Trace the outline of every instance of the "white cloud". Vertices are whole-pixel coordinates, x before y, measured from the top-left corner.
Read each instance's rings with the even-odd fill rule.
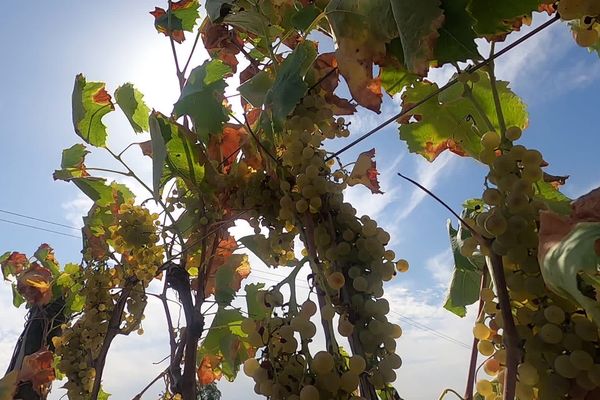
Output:
[[[451,171],[456,163],[452,160],[456,160],[456,156],[450,152],[446,151],[439,156],[435,161],[431,163],[421,158],[416,158],[417,167],[414,180],[428,189],[433,191],[441,179]],[[406,218],[417,208],[427,195],[427,193],[416,186],[413,190],[407,203],[401,206],[395,218],[395,224]]]
[[[75,227],[83,227],[83,222],[82,217],[86,215],[93,203],[91,199],[80,192],[74,199],[63,203],[61,206],[65,212],[65,218],[69,223]]]

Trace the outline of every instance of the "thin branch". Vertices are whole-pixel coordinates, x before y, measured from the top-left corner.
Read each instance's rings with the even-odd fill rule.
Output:
[[[140,400],[142,399],[142,395],[155,383],[164,376],[166,375],[169,370],[169,368],[167,368],[158,375],[150,382],[136,395],[131,399],[134,400]]]
[[[451,393],[455,395],[460,399],[463,400],[467,400],[467,398],[463,398],[459,393],[458,394],[455,390],[448,388],[443,391],[438,400],[443,400],[445,396],[449,393]]]
[[[468,374],[466,387],[465,391],[464,400],[473,400],[473,391],[476,375],[476,367],[478,356],[478,347],[479,340],[474,336],[471,352]],[[481,296],[482,290],[486,287],[487,283],[486,284],[487,278],[486,270],[485,267],[482,271],[480,290],[480,296],[478,308],[478,318],[483,311],[484,302]],[[443,393],[440,399],[445,395]]]
[[[501,132],[500,133],[502,142],[505,142],[506,124],[504,117],[501,103],[497,87],[495,74],[494,69],[494,64],[495,63],[491,62],[488,69],[488,73],[490,80],[491,89],[494,103]],[[493,41],[490,48],[490,58],[494,55],[495,44]]]

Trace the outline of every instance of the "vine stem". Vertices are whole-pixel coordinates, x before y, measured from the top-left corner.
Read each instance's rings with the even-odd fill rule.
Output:
[[[451,393],[455,395],[460,399],[463,400],[467,400],[467,398],[464,398],[458,393],[454,390],[449,388],[446,388],[441,394],[438,400],[443,400],[445,396],[449,393]]]
[[[506,124],[497,87],[497,83],[494,70],[494,63],[493,61],[488,64],[488,73],[490,80],[490,84],[496,112],[499,124],[501,130],[500,135],[503,143],[506,141],[505,132],[506,134]],[[489,59],[493,60],[493,57],[495,49],[495,42],[491,42],[490,53]]]
[[[480,341],[474,336],[471,352],[468,374],[466,387],[465,391],[464,400],[473,400],[473,391],[476,375],[478,352],[477,346]],[[480,290],[480,296],[478,308],[478,319],[481,315],[483,310],[484,301],[481,297],[481,292],[486,286],[486,270],[485,267],[482,271]],[[440,398],[441,400],[444,395],[444,392]]]
[[[93,400],[97,400],[101,386],[101,382],[104,368],[109,349],[114,339],[120,332],[120,328],[122,317],[126,304],[128,298],[133,286],[137,283],[137,279],[128,282],[122,290],[113,310],[109,321],[107,333],[102,344],[98,357],[94,361],[94,366],[96,373],[90,397]]]
[[[499,306],[502,313],[503,323],[503,332],[504,342],[506,349],[506,371],[503,389],[503,400],[514,400],[516,387],[517,375],[517,369],[521,354],[519,336],[515,324],[510,304],[510,300],[505,277],[502,257],[492,252],[487,258],[490,264],[492,275],[497,292]]]
[[[142,395],[155,383],[161,378],[166,375],[169,370],[169,368],[167,368],[158,375],[150,382],[136,395],[131,399],[134,400],[140,400],[142,399]]]

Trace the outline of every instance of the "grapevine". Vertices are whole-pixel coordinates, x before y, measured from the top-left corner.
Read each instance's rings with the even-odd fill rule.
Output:
[[[161,399],[193,400],[222,377],[233,381],[240,371],[255,381],[254,392],[273,400],[346,399],[399,399],[402,389],[393,386],[403,362],[396,350],[403,329],[390,320],[384,284],[409,269],[409,262],[390,249],[391,235],[369,216],[360,214],[345,198],[345,189],[359,184],[376,196],[381,193],[374,149],[363,151],[353,164],[342,164],[341,155],[394,121],[409,151],[432,161],[446,150],[476,160],[484,169],[485,183],[481,198],[467,200],[460,216],[424,186],[400,174],[442,203],[459,221],[458,229],[448,226],[455,259],[477,275],[479,298],[457,305],[450,289],[447,309],[458,314],[477,300],[479,304],[464,400],[588,400],[600,396],[598,273],[598,195],[595,191],[571,203],[559,190],[567,177],[550,175],[548,162],[538,150],[520,145],[528,124],[525,105],[495,73],[495,60],[557,21],[567,21],[578,45],[600,53],[600,9],[596,0],[523,1],[511,0],[483,7],[478,0],[465,0],[459,10],[445,1],[290,1],[207,0],[203,10],[197,0],[172,1],[151,11],[155,29],[169,40],[181,95],[171,111],[151,110],[133,84],[127,82],[110,94],[105,84],[76,75],[72,98],[74,131],[83,142],[66,149],[53,178],[73,184],[94,201],[84,220],[82,262],[59,266],[49,245],[41,245],[32,258],[14,251],[0,256],[4,279],[12,280],[16,303],[27,303],[32,316],[43,315],[36,352],[14,358],[11,371],[0,383],[8,385],[9,398],[21,398],[25,382],[39,398],[45,398],[56,375],[65,375],[68,399],[106,399],[102,378],[110,346],[118,335],[142,334],[148,296],[156,296],[163,305],[169,340],[168,367],[136,395],[137,400],[156,382],[162,382]],[[384,92],[401,100],[399,113],[334,153],[331,148],[352,134],[348,116],[357,113],[357,106],[379,113]],[[136,133],[150,136],[117,152],[107,144],[108,132],[102,118],[119,107]],[[289,275],[274,285],[242,284],[252,271],[249,254]],[[146,182],[123,157],[131,149],[140,149],[152,164],[152,180]],[[537,13],[546,12],[548,21],[499,51],[496,47]],[[453,66],[457,73],[441,87],[426,78],[432,67]],[[85,158],[90,151],[107,153],[115,167],[87,167]],[[124,183],[93,175],[101,172],[133,180],[145,193],[136,196]],[[201,39],[210,57],[195,67],[191,60]],[[306,271],[309,294],[302,297],[295,288],[300,271]],[[174,300],[182,306],[184,325],[175,321],[167,304]],[[238,238],[229,230],[243,220],[252,233]],[[489,56],[483,57],[474,41],[480,37],[491,43]],[[26,367],[39,359],[43,378],[32,378]],[[179,45],[195,33],[194,45],[184,59]],[[239,79],[238,96],[224,96],[232,77]],[[151,282],[161,282],[162,294],[150,293]],[[316,349],[316,337],[323,336],[325,347]],[[449,388],[440,397],[458,392]],[[242,306],[233,300],[246,297]]]

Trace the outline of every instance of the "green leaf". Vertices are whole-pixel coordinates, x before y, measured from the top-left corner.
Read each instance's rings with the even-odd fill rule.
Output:
[[[83,144],[76,144],[67,149],[64,149],[62,153],[61,170],[55,170],[52,177],[56,180],[61,180],[68,181],[73,178],[84,177],[88,175],[85,165],[84,166],[85,157],[89,152]]]
[[[476,22],[473,26],[474,30],[481,36],[489,37],[504,34],[514,30],[513,23],[525,17],[531,17],[533,11],[537,11],[540,3],[544,0],[507,0],[503,1],[491,0],[470,0],[469,4],[467,8],[470,14],[475,18]]]
[[[76,76],[72,97],[72,113],[75,132],[87,143],[97,147],[104,147],[106,143],[107,132],[105,126],[102,122],[102,118],[108,113],[115,109],[110,96],[105,89],[105,83],[101,82],[86,82],[85,78],[81,73]]]
[[[113,182],[109,185],[106,184],[106,180],[102,178],[74,178],[72,180],[80,190],[94,201],[98,206],[105,207],[116,203],[121,204],[130,200],[133,200],[135,196],[125,185]]]
[[[592,276],[597,276],[600,268],[600,258],[594,250],[595,243],[600,237],[600,223],[594,222],[583,222],[575,225],[567,235],[550,247],[541,260],[540,267],[546,285],[559,295],[574,302],[582,307],[593,321],[600,327],[600,303],[581,292],[578,283],[578,277],[582,272]]]
[[[320,14],[321,16],[321,10],[313,4],[311,4],[301,8],[292,16],[291,21],[293,27],[300,31],[304,31],[311,26],[311,25]]]
[[[148,117],[150,113],[150,109],[146,105],[143,100],[143,94],[130,83],[126,83],[115,90],[115,100],[126,116],[135,132],[140,133],[149,130]]]
[[[566,196],[557,189],[551,184],[542,180],[534,184],[535,193],[534,197],[539,200],[543,201],[547,205],[549,209],[561,215],[568,215],[572,212],[571,205],[572,199]]]
[[[221,21],[223,17],[227,15],[234,4],[235,0],[207,0],[205,3],[205,7],[208,15],[212,22],[216,23]]]
[[[220,133],[223,125],[228,119],[228,115],[227,111],[223,105],[224,92],[226,85],[224,77],[231,72],[231,68],[219,60],[206,61],[206,62],[192,70],[188,79],[183,89],[180,97],[174,106],[174,114],[178,118],[184,115],[190,116],[194,124],[195,129],[203,143],[208,143],[210,135]]]
[[[240,94],[254,107],[262,107],[265,101],[265,99],[269,90],[273,84],[273,78],[269,72],[265,70],[263,70],[250,79],[243,83],[238,89]]]
[[[440,36],[437,41],[434,53],[438,66],[448,63],[455,62],[464,62],[468,60],[479,59],[480,57],[475,40],[478,37],[472,27],[475,22],[471,15],[467,12],[466,8],[470,0],[442,0],[441,8],[443,9],[445,18],[443,24],[439,30]]]
[[[402,44],[405,61],[407,66],[410,71],[422,76],[426,75],[429,68],[430,61],[434,59],[434,45],[439,35],[438,30],[442,25],[444,20],[443,10],[440,8],[441,0],[421,0],[419,1],[391,1],[393,15],[396,22]]]
[[[224,306],[229,305],[234,300],[236,291],[232,287],[236,270],[243,262],[247,262],[247,256],[243,254],[233,254],[228,257],[225,263],[219,267],[215,275],[215,299],[218,304]]]
[[[245,286],[247,309],[249,318],[256,320],[261,320],[270,315],[270,310],[265,307],[258,299],[258,295],[259,291],[265,287],[265,283],[259,283],[257,284],[248,284]]]
[[[12,290],[13,300],[13,305],[14,307],[19,308],[22,304],[26,302],[25,298],[18,292],[16,284],[13,283],[11,286]]]
[[[13,370],[5,375],[4,377],[0,379],[0,400],[12,400],[17,387],[19,371],[17,370]]]
[[[413,74],[408,71],[403,67],[384,67],[381,68],[379,77],[381,81],[382,86],[390,96],[394,96],[395,94],[399,93],[408,85],[412,83],[416,80],[417,76]]]
[[[111,394],[106,392],[101,388],[100,388],[97,399],[100,400],[108,400],[108,399],[111,395]]]
[[[47,244],[43,244],[38,247],[39,248],[35,251],[34,256],[45,268],[49,269],[52,273],[53,277],[57,277],[60,273],[60,268],[55,258],[53,249]]]
[[[274,39],[283,32],[282,28],[274,24],[263,15],[251,8],[225,16],[223,22],[241,29],[259,37],[260,39],[265,41],[267,46],[270,46]]]
[[[154,24],[157,31],[171,37],[175,42],[182,43],[185,39],[184,31],[192,32],[199,16],[199,9],[200,5],[198,0],[181,0],[171,2],[168,11],[156,6],[155,10],[150,12],[155,18]]]
[[[312,42],[308,41],[304,41],[296,47],[292,53],[282,62],[278,69],[275,79],[271,88],[267,93],[265,101],[271,108],[274,121],[280,123],[287,117],[306,93],[309,87],[304,80],[305,75],[317,56],[317,51]]]
[[[175,177],[179,177],[189,182],[196,187],[202,180],[204,176],[204,167],[199,160],[199,150],[196,145],[192,134],[179,124],[169,119],[165,116],[157,112],[153,112],[149,118],[153,157],[153,188],[155,196],[160,196],[161,189],[168,180]]]
[[[221,306],[219,306],[208,333],[198,351],[198,360],[202,360],[204,356],[221,356],[222,358],[219,368],[227,379],[231,381],[235,378],[240,366],[249,356],[249,351],[250,347],[245,339],[247,335],[241,330],[241,323],[244,318],[239,310],[233,309],[226,309]]]
[[[461,254],[459,248],[459,242],[464,239],[459,231],[453,228],[449,220],[447,225],[454,262],[454,270],[444,308],[453,313],[461,317],[466,316],[466,306],[475,303],[479,298],[481,274],[483,267],[483,259],[469,259]]]
[[[459,155],[467,155],[477,158],[483,148],[480,141],[480,135],[489,130],[487,123],[480,112],[485,113],[495,130],[501,131],[496,112],[490,82],[487,74],[476,72],[479,76],[479,81],[473,85],[472,91],[473,101],[468,98],[451,96],[434,97],[406,114],[400,127],[400,137],[407,142],[409,151],[420,154],[431,162],[442,152],[448,149]],[[527,126],[528,120],[525,103],[508,88],[508,82],[497,81],[496,85],[507,126],[517,126],[523,129]],[[403,95],[403,108],[419,101],[439,89],[437,84],[425,81],[414,83]],[[478,104],[477,108],[474,103]]]

